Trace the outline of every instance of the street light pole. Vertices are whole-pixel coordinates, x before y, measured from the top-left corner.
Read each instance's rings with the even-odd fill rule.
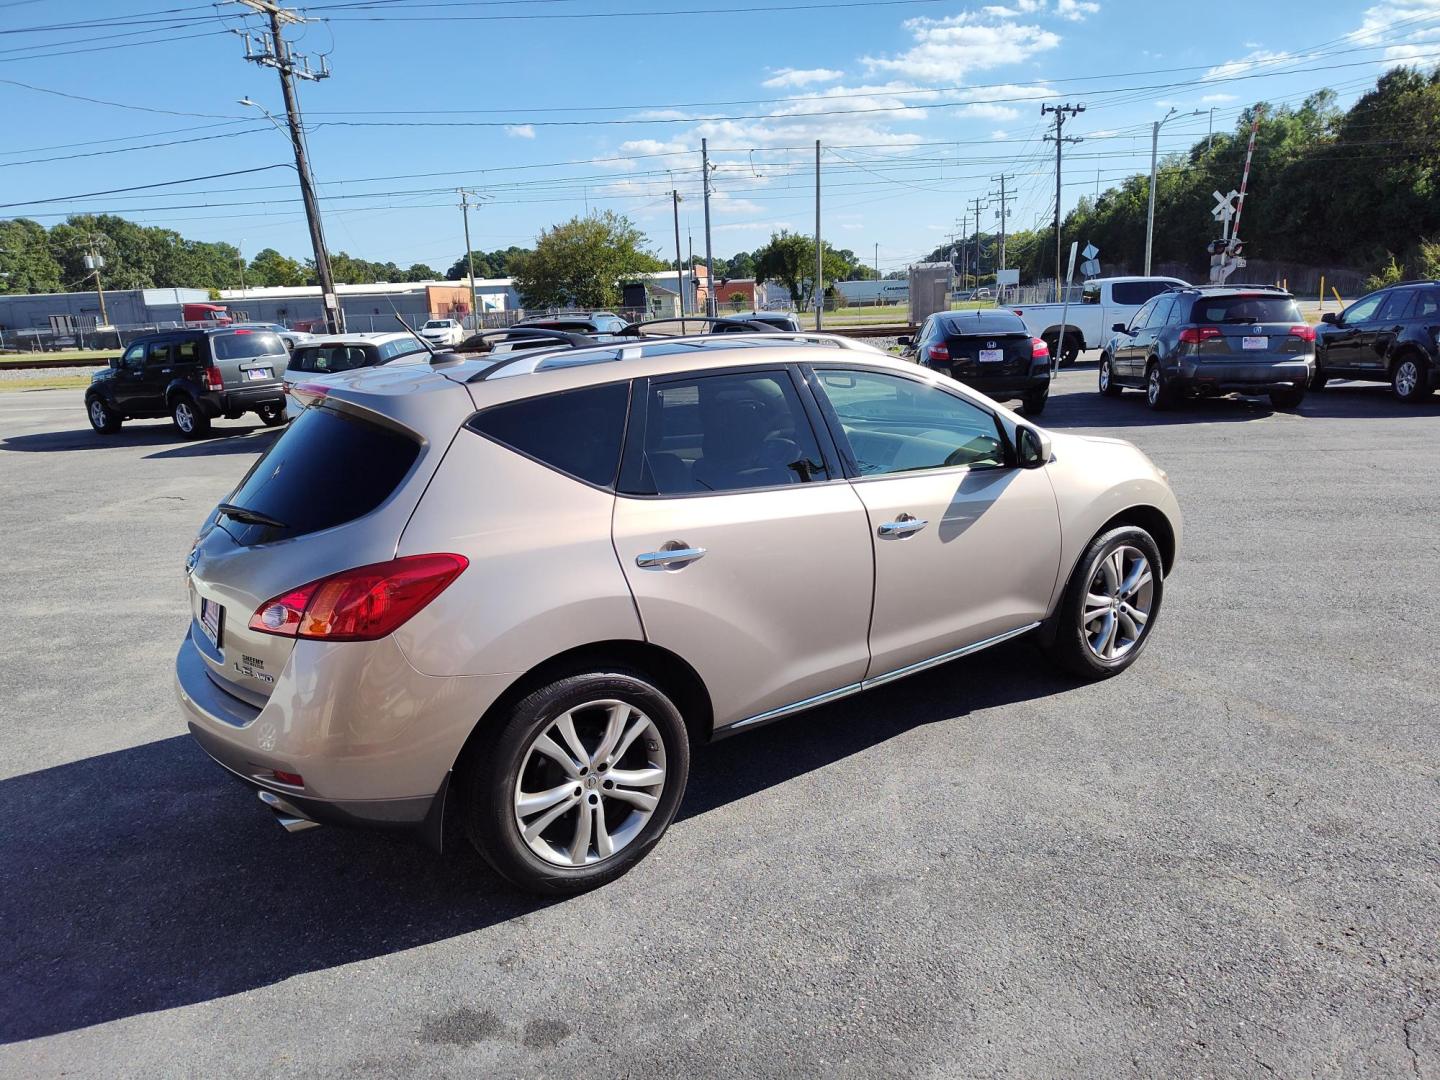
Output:
[[[1157,183],[1158,151],[1158,138],[1162,125],[1180,114],[1172,106],[1165,116],[1152,125],[1152,156],[1151,160],[1144,268],[1144,276],[1150,276],[1152,271],[1153,236]],[[1184,115],[1191,116],[1203,115],[1200,109]]]

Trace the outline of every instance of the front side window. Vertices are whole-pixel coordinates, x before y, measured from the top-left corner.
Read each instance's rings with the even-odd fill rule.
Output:
[[[139,370],[143,368],[147,345],[143,344],[134,344],[126,350],[122,362],[125,367],[134,370]]]
[[[1156,304],[1153,300],[1144,305],[1136,314],[1133,318],[1130,324],[1130,329],[1134,331],[1145,329],[1149,324],[1151,318],[1155,310]]]
[[[808,418],[790,375],[782,370],[725,374],[651,382],[644,405],[643,434],[633,478],[627,473],[627,488],[634,494],[672,495],[786,486],[831,478]]]
[[[521,399],[489,408],[472,419],[467,427],[561,472],[597,486],[613,487],[619,464],[629,400],[629,384],[622,382]]]
[[[1345,311],[1342,316],[1343,322],[1349,324],[1362,323],[1370,320],[1375,317],[1381,303],[1387,295],[1383,293],[1376,293],[1361,299]]]
[[[993,414],[930,384],[893,374],[858,370],[816,369],[819,386],[830,401],[851,450],[855,466],[862,475],[877,475],[950,467],[995,467],[1005,465],[1004,446]]]

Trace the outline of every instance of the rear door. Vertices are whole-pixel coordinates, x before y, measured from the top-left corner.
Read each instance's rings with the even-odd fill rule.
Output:
[[[779,366],[689,374],[637,381],[613,522],[614,545],[649,639],[692,664],[710,691],[717,727],[748,720],[860,681],[866,670],[873,569],[867,513],[834,457],[817,434],[817,417],[804,385]]]
[[[1376,324],[1368,353],[1363,358],[1367,371],[1377,378],[1388,377],[1390,358],[1396,344],[1406,329],[1406,323],[1415,311],[1418,294],[1417,289],[1400,289],[1391,292],[1377,313]]]
[[[254,331],[242,328],[215,333],[209,336],[209,341],[213,365],[219,369],[225,389],[237,389],[247,386],[278,382],[289,362],[289,353],[279,336],[269,331]]]
[[[1060,534],[1055,496],[1044,469],[1021,469],[1011,464],[995,414],[954,391],[923,378],[889,372],[816,365],[816,386],[830,407],[830,421],[847,452],[855,489],[866,509],[874,559],[875,586],[867,680],[881,678],[948,653],[1026,627],[1044,618],[1059,568]]]

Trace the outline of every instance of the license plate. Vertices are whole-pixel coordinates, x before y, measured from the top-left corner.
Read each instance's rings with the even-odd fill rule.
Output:
[[[218,603],[209,599],[201,598],[201,604],[200,625],[206,637],[215,648],[219,649],[223,625],[224,607]]]
[[[246,374],[247,378],[252,381],[258,381],[273,379],[273,369],[269,367],[247,369]]]
[[[1242,339],[1242,346],[1243,350],[1263,350],[1268,349],[1268,337],[1262,336],[1244,336]]]
[[[979,362],[984,363],[1004,362],[1004,353],[1003,349],[981,349],[979,352]]]

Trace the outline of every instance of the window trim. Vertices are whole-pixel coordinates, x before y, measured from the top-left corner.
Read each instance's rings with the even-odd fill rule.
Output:
[[[633,404],[636,398],[635,387],[640,380],[616,379],[608,381],[518,397],[488,405],[472,413],[461,425],[461,429],[562,476],[595,490],[617,494],[623,472],[628,443]],[[522,402],[528,402],[614,386],[625,385],[628,397],[623,413],[624,421],[621,434],[620,451],[615,469],[608,484],[598,484],[563,469],[501,439],[471,426],[484,414]]]
[[[962,471],[1009,469],[1018,468],[1018,455],[1007,430],[998,413],[960,393],[956,393],[936,380],[928,379],[918,374],[875,368],[853,363],[813,365],[808,363],[801,366],[807,380],[815,380],[817,387],[814,393],[830,434],[839,452],[847,480],[852,483],[882,481],[894,478],[918,475],[944,475]],[[826,371],[843,370],[890,376],[915,382],[958,400],[990,416],[1004,452],[1004,462],[997,465],[978,465],[972,464],[908,470],[879,474],[861,473],[840,419],[827,395],[818,388],[819,378],[817,367]]]
[[[629,414],[618,479],[614,492],[618,498],[641,500],[664,500],[702,497],[706,498],[774,491],[794,492],[817,487],[848,483],[846,471],[805,381],[795,364],[753,364],[732,367],[699,369],[634,379],[632,386]],[[751,373],[787,376],[801,405],[801,417],[808,423],[828,479],[781,485],[771,484],[719,490],[664,493],[648,493],[632,489],[640,486],[643,452],[648,420],[647,409],[650,387],[667,383],[693,381],[705,378]]]

